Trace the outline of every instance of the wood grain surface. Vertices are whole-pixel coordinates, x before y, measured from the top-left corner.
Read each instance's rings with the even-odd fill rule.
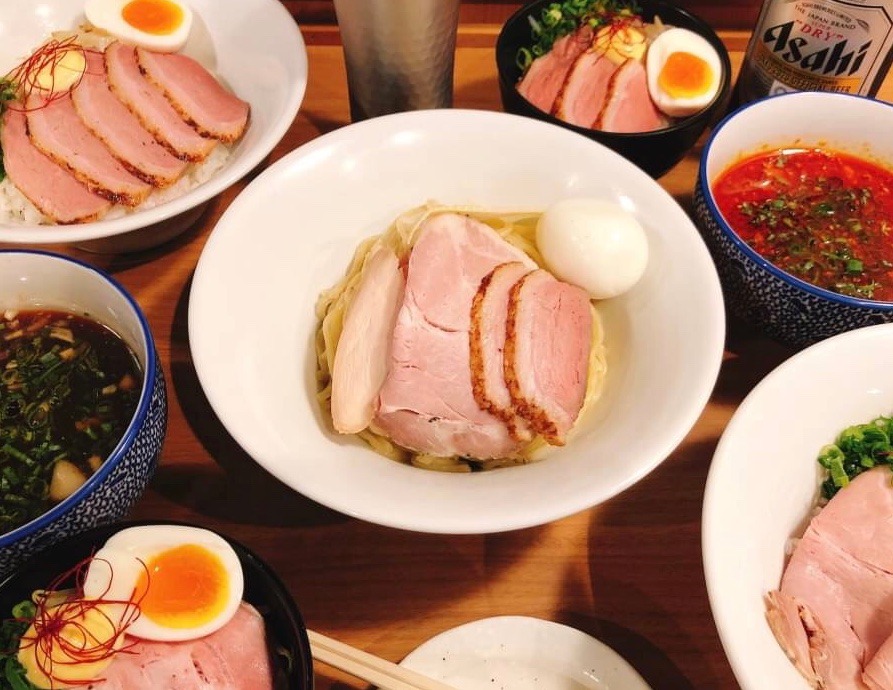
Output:
[[[675,3],[699,16],[718,29],[730,29],[749,30],[754,26],[761,4],[760,0],[733,0],[726,2],[719,0],[679,0]],[[463,23],[477,23],[500,24],[524,3],[511,0],[462,0],[460,11],[460,18]],[[336,19],[332,0],[282,0],[284,4],[301,24],[334,24]]]
[[[704,413],[679,448],[652,474],[616,498],[600,506],[538,528],[489,536],[440,536],[410,533],[371,525],[337,514],[289,490],[256,465],[226,432],[203,396],[191,361],[187,332],[187,310],[191,277],[204,244],[222,212],[261,169],[319,135],[349,123],[344,61],[331,29],[304,29],[309,46],[310,80],[304,105],[289,132],[260,168],[213,201],[196,226],[168,246],[133,256],[101,256],[68,251],[110,270],[136,297],[148,315],[168,378],[171,423],[159,471],[133,517],[181,519],[222,531],[255,549],[285,581],[312,629],[396,662],[435,633],[474,619],[503,614],[524,614],[567,623],[600,638],[625,656],[656,690],[732,690],[738,687],[723,653],[709,609],[701,562],[700,523],[703,491],[712,453],[732,413],[754,384],[793,352],[732,321],[729,327],[727,349],[717,386]],[[493,110],[500,109],[492,47],[497,26],[462,26],[456,65],[455,105]],[[684,208],[690,208],[699,147],[660,181]],[[318,690],[361,688],[365,685],[320,665],[317,671]],[[744,37],[740,34],[726,34],[737,66]]]

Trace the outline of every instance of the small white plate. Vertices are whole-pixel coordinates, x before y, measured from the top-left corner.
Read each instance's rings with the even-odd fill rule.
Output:
[[[574,628],[537,618],[518,616],[503,616],[478,620],[446,631],[425,642],[402,661],[400,665],[463,690],[651,690],[639,674],[621,657],[609,647],[592,637]]]

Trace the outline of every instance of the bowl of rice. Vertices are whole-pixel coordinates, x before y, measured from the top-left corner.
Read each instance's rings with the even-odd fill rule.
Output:
[[[73,222],[38,208],[14,181],[10,167],[0,168],[0,244],[74,245],[87,250],[113,253],[144,250],[167,241],[194,225],[212,198],[236,182],[261,162],[286,133],[302,102],[307,81],[307,53],[297,24],[278,0],[190,0],[191,20],[188,37],[180,53],[196,61],[227,90],[246,103],[249,114],[243,133],[232,141],[222,138],[193,160],[160,141],[175,158],[184,160],[174,181],[155,186],[137,205],[113,202],[94,218],[88,215]],[[115,39],[93,28],[86,18],[83,0],[50,0],[36,4],[28,0],[4,1],[4,22],[0,22],[0,74],[10,78],[18,66],[51,46],[73,41],[98,55]],[[138,171],[133,171],[110,144],[110,153],[141,180],[147,179]],[[42,147],[38,148],[62,167],[72,168]],[[148,131],[156,135],[137,110],[133,110]],[[29,117],[28,137],[36,144]],[[195,126],[199,136],[209,138],[208,133]],[[109,72],[110,91],[118,94]],[[90,183],[71,170],[93,192]],[[180,106],[165,92],[175,109]],[[28,100],[26,115],[34,111]],[[7,109],[15,109],[15,104],[5,103]],[[140,63],[139,70],[151,78]],[[73,104],[82,118],[76,99]],[[0,149],[0,163],[5,162]]]

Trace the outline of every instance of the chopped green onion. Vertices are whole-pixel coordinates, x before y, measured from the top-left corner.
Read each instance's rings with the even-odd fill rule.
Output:
[[[528,16],[531,32],[532,44],[529,48],[521,47],[516,56],[516,63],[522,71],[527,71],[534,58],[547,54],[557,40],[586,25],[596,28],[609,23],[619,17],[624,19],[640,15],[640,9],[634,2],[621,0],[565,0],[561,2],[552,2],[542,9],[539,17]]]
[[[864,266],[862,261],[857,259],[849,259],[846,264],[846,272],[849,273],[861,274],[864,270]]]
[[[828,479],[822,486],[824,497],[830,499],[842,488],[858,475],[877,466],[886,465],[893,470],[893,417],[881,416],[868,423],[851,426],[840,432],[834,444],[823,446],[816,461],[828,472]]]

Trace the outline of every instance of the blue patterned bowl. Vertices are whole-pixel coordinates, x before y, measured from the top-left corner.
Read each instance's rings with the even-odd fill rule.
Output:
[[[0,310],[30,308],[54,308],[85,314],[109,326],[130,345],[143,370],[142,391],[135,414],[121,440],[100,468],[73,494],[36,519],[0,537],[0,576],[10,573],[26,558],[66,538],[93,527],[122,519],[140,496],[155,470],[167,426],[167,403],[164,377],[147,321],[134,299],[112,278],[103,272],[84,263],[50,253],[14,250],[0,252]]]
[[[717,267],[728,309],[774,338],[790,345],[801,347],[852,329],[893,321],[893,303],[849,297],[814,286],[778,268],[760,256],[735,233],[717,209],[710,185],[722,171],[745,155],[767,149],[818,146],[840,150],[889,163],[893,161],[893,106],[864,97],[824,92],[802,92],[782,95],[756,102],[733,113],[718,125],[703,150],[694,199],[696,217]]]

